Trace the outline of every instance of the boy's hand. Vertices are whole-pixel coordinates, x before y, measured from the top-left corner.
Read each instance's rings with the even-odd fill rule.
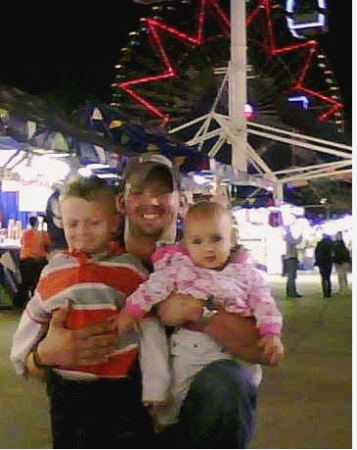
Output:
[[[272,365],[278,365],[282,361],[284,354],[284,347],[281,340],[280,336],[272,334],[269,334],[264,336],[260,339],[258,343],[258,347],[264,347],[264,356],[267,361]]]
[[[125,311],[120,311],[119,314],[109,319],[112,323],[112,327],[117,330],[119,336],[131,329],[135,329],[138,330],[138,326],[136,321],[134,317],[129,313]]]

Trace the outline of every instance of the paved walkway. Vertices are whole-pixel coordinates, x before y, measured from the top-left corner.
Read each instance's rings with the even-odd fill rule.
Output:
[[[259,418],[256,436],[250,448],[302,449],[307,448],[352,448],[352,308],[351,295],[342,296],[336,295],[329,299],[321,298],[318,275],[299,274],[298,283],[299,292],[305,296],[301,299],[291,300],[281,299],[284,288],[285,279],[280,277],[268,277],[269,282],[284,312],[285,319],[284,340],[286,348],[286,358],[280,368],[266,369],[259,399]],[[0,448],[51,448],[46,396],[43,385],[35,380],[23,380],[15,375],[9,363],[8,358],[12,334],[16,327],[19,315],[13,312],[0,310]],[[336,280],[333,287],[336,291]]]

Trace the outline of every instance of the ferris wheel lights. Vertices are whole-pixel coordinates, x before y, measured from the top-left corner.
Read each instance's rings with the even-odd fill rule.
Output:
[[[320,18],[318,14],[324,5],[323,0],[285,0],[281,3],[274,0],[246,0],[252,7],[246,22],[248,26],[255,19],[263,20],[265,25],[264,29],[267,33],[265,49],[267,59],[271,55],[274,61],[281,57],[289,63],[291,58],[296,54],[302,55],[303,60],[297,69],[286,93],[300,95],[304,99],[291,101],[300,101],[304,110],[310,102],[315,113],[319,109],[320,119],[325,120],[329,119],[335,123],[335,113],[344,106],[340,103],[338,91],[334,81],[327,82],[327,92],[337,94],[328,96],[320,93],[317,82],[312,89],[308,89],[311,72],[310,68],[314,66],[323,76],[323,82],[334,79],[333,73],[329,71],[325,55],[319,49],[319,44],[311,33],[308,38],[306,31],[307,27],[314,23],[320,24]],[[148,47],[156,56],[155,64],[149,68],[156,71],[148,76],[138,78],[138,71],[133,70],[133,76],[126,74],[126,81],[116,78],[115,86],[123,91],[121,100],[125,106],[128,97],[137,104],[136,108],[144,108],[166,122],[169,118],[168,113],[174,117],[178,113],[175,107],[178,103],[173,104],[170,100],[161,107],[160,100],[155,101],[149,86],[145,87],[143,83],[158,82],[164,85],[165,81],[178,76],[175,69],[175,64],[177,60],[173,58],[171,46],[167,45],[166,38],[177,39],[192,48],[199,46],[210,36],[206,21],[209,14],[214,17],[223,34],[229,35],[229,29],[230,25],[228,16],[220,5],[220,0],[203,0],[182,2],[178,1],[173,4],[178,12],[187,13],[186,6],[179,9],[182,3],[197,5],[194,26],[190,23],[188,28],[181,29],[181,24],[175,27],[174,12],[168,10],[166,3],[159,7],[155,5],[151,10],[149,17],[140,19],[141,31],[146,35],[133,32],[129,34],[130,38],[140,35],[140,39],[147,39]],[[275,26],[274,19],[286,22],[288,16],[291,20],[296,32],[305,40],[297,42],[290,38],[291,45],[280,47],[282,40],[276,40],[280,35],[275,34]],[[129,64],[139,52],[130,48],[121,55],[120,61],[125,64],[124,71],[129,68]],[[311,22],[307,24],[303,14],[303,7],[308,13],[314,10],[315,16],[311,16]],[[283,13],[285,4],[291,8],[290,13],[284,17]],[[157,60],[163,66],[161,74],[157,67]],[[317,26],[318,30],[311,28],[311,31],[315,34],[322,29]],[[285,33],[290,31],[285,25]],[[163,17],[158,19],[159,12]],[[152,88],[155,92],[156,84]]]

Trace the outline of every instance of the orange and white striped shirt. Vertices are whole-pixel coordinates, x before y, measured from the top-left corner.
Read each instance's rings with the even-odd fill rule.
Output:
[[[131,294],[148,275],[141,263],[136,257],[121,250],[111,254],[94,259],[79,251],[69,251],[56,254],[43,270],[34,295],[28,303],[14,336],[10,357],[17,373],[26,374],[26,357],[43,337],[54,310],[62,306],[67,299],[71,299],[73,304],[67,319],[67,326],[71,329],[79,329],[91,324],[102,322],[118,312],[125,305],[126,297]],[[137,357],[140,338],[136,333],[130,332],[120,338],[117,349],[110,357],[108,362],[101,365],[68,367],[64,368],[59,367],[54,370],[66,378],[79,379],[88,379],[100,377],[118,378],[127,376],[128,372]]]

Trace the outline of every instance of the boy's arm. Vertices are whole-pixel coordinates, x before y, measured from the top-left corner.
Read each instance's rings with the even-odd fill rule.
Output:
[[[22,315],[20,321],[13,338],[10,354],[10,359],[14,367],[17,374],[22,375],[27,375],[28,371],[28,364],[32,370],[34,367],[33,361],[29,359],[29,356],[38,342],[40,341],[44,334],[44,328],[45,322],[42,324],[34,320],[30,315],[28,311],[31,306],[30,301]]]

